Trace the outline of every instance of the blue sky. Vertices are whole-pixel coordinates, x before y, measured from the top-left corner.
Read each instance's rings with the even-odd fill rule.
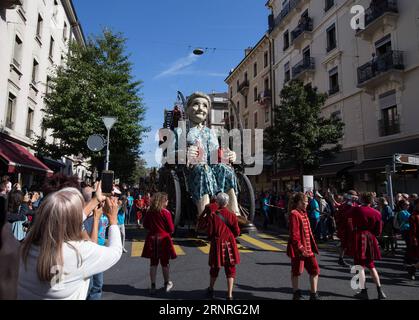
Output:
[[[73,0],[80,21],[86,36],[100,33],[106,26],[123,33],[128,40],[128,51],[134,64],[134,76],[143,81],[142,93],[147,111],[145,125],[152,128],[142,147],[148,166],[157,166],[154,157],[156,148],[155,133],[163,125],[163,108],[172,108],[178,89],[187,95],[194,91],[213,92],[227,92],[227,85],[223,82],[230,69],[234,68],[244,57],[244,49],[257,43],[267,29],[269,11],[265,7],[265,0],[124,0]],[[191,54],[195,47],[209,48],[204,55],[198,57]]]

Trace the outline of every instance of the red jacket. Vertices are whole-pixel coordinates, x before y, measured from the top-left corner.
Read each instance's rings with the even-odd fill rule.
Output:
[[[239,228],[237,216],[226,208],[217,209],[214,205],[207,208],[212,210],[210,214],[204,217],[202,215],[200,219],[200,225],[206,225],[208,235],[211,245],[209,255],[209,265],[212,267],[219,267],[227,265],[236,265],[240,263],[240,257],[235,238],[240,235],[240,228]],[[216,212],[218,211],[221,216],[225,218],[226,223],[223,222]]]
[[[289,239],[287,249],[287,255],[292,259],[300,257],[303,253],[306,245],[311,245],[311,251],[315,254],[319,254],[318,248],[311,230],[309,220],[306,211],[302,212],[298,210],[293,210],[289,217]],[[309,239],[305,238],[303,219],[308,223],[309,231]]]
[[[349,250],[350,245],[352,241],[352,227],[351,210],[358,205],[354,204],[350,205],[345,202],[341,205],[338,208],[335,218],[337,229],[337,235],[341,242],[341,245],[343,249]]]
[[[361,260],[367,259],[368,260],[377,260],[381,259],[381,254],[377,238],[382,234],[382,218],[380,212],[368,206],[362,206],[358,207],[355,207],[349,212],[352,220],[352,242],[348,254],[356,259]]]
[[[408,257],[412,259],[417,260],[419,259],[419,212],[415,210],[409,218],[409,222],[410,226],[409,235],[410,245],[408,253]]]
[[[148,231],[142,254],[142,257],[155,259],[159,258],[170,259],[174,259],[177,257],[171,236],[174,231],[174,226],[171,214],[168,210],[162,208],[162,212],[149,212],[144,216],[143,225]]]

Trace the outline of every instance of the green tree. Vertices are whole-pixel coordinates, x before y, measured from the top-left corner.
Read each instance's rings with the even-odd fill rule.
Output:
[[[55,77],[51,79],[49,92],[45,98],[46,105],[42,128],[52,130],[52,136],[58,143],[48,143],[43,137],[37,137],[36,145],[39,153],[49,155],[56,158],[67,155],[81,155],[86,158],[90,158],[92,167],[103,168],[105,152],[96,153],[89,150],[86,143],[89,136],[96,133],[106,135],[106,130],[101,118],[105,116],[114,116],[119,119],[111,131],[110,142],[110,167],[122,181],[130,181],[132,173],[136,170],[144,134],[149,130],[143,126],[145,111],[140,92],[142,81],[136,81],[132,74],[132,65],[126,52],[126,40],[121,34],[106,30],[99,36],[90,38],[85,46],[75,43],[71,44],[66,60],[66,66],[57,68]]]
[[[280,105],[274,108],[275,117],[274,120],[274,125],[266,129],[264,142],[265,148],[265,152],[273,158],[275,162],[287,167],[297,169],[301,175],[306,174],[312,174],[314,170],[318,168],[322,159],[326,159],[331,157],[342,148],[339,142],[343,135],[344,124],[341,120],[333,117],[328,119],[321,117],[321,110],[327,98],[327,95],[318,93],[316,88],[309,86],[304,86],[301,81],[293,80],[286,85],[281,92],[281,98]]]

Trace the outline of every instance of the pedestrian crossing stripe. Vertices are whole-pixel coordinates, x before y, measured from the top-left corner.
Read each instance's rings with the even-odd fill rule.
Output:
[[[265,251],[278,252],[283,252],[284,250],[277,248],[271,245],[264,242],[251,237],[247,235],[244,234],[240,236],[240,239],[253,245]]]
[[[186,255],[183,249],[178,245],[174,245],[175,251],[177,256],[181,256]]]
[[[276,238],[273,236],[269,234],[259,233],[258,236],[263,239],[272,241],[272,242],[285,246],[289,245],[287,241]]]
[[[144,245],[144,241],[134,241],[133,243],[132,241],[131,256],[132,257],[140,257],[142,253]]]

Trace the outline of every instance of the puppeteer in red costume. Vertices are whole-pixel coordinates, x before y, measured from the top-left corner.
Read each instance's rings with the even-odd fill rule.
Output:
[[[199,229],[206,229],[211,245],[209,255],[209,265],[211,269],[210,273],[212,277],[216,278],[221,267],[224,267],[228,278],[235,278],[236,274],[236,267],[234,267],[240,263],[240,257],[235,238],[240,235],[240,229],[238,223],[237,216],[226,208],[219,208],[216,202],[211,202],[205,209],[199,220]]]
[[[354,264],[362,266],[362,267],[371,269],[375,268],[374,261],[381,259],[381,254],[377,238],[381,235],[382,229],[382,220],[381,213],[368,205],[364,205],[359,207],[354,207],[350,212],[352,223],[352,227],[353,229],[349,255],[351,255],[354,259]]]
[[[287,254],[291,259],[292,275],[296,277],[300,276],[303,272],[305,267],[307,271],[311,276],[316,276],[320,274],[320,270],[318,264],[315,254],[319,254],[318,248],[310,227],[310,222],[306,212],[296,209],[291,212],[289,219],[289,238],[287,250]]]
[[[177,257],[173,244],[171,235],[172,235],[175,229],[171,214],[168,210],[163,208],[160,212],[149,211],[144,217],[143,225],[148,231],[142,255],[142,257],[151,259],[151,265],[153,266],[158,265],[159,261],[164,268],[169,264],[169,260]]]

